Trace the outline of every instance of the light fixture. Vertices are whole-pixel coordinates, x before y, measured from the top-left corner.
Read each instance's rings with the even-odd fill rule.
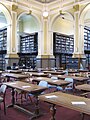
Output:
[[[27,15],[31,15],[32,11],[33,10],[29,10],[27,14]]]
[[[46,2],[47,4],[46,0],[45,1],[45,9],[43,13],[43,17],[46,17],[44,18],[48,17],[48,11],[46,9]]]

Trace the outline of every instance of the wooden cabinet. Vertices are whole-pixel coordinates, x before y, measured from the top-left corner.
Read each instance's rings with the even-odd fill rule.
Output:
[[[74,40],[73,36],[66,35],[58,33],[55,33],[54,31],[53,36],[53,50],[56,60],[56,62],[58,58],[59,64],[60,67],[69,68],[78,68],[78,60],[73,58],[72,59],[72,54],[74,50]],[[56,64],[57,67],[57,62]]]
[[[3,28],[5,29],[0,29],[0,70],[4,70],[5,68],[5,57],[7,50],[7,28]]]
[[[89,50],[90,52],[90,29],[86,27],[84,29],[84,50],[87,51]]]
[[[19,65],[21,66],[25,65],[25,67],[35,67],[36,65],[36,57],[38,53],[38,33],[34,33],[32,34],[20,36],[20,50],[19,57],[20,55]]]
[[[53,33],[53,36],[54,40],[53,38],[54,42],[54,48],[53,46],[54,50],[54,53],[68,53],[72,54],[72,53],[74,50],[74,40],[72,36],[70,36],[58,33]]]
[[[84,29],[84,51],[86,55],[87,68],[89,68],[90,64],[90,28],[86,27]]]

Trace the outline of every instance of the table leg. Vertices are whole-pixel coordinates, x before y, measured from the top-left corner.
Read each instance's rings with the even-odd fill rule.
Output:
[[[15,94],[14,88],[12,88],[12,101],[11,99],[12,104],[7,106],[8,107],[14,107],[15,103],[14,93]]]
[[[84,113],[80,113],[81,117],[81,120],[85,120],[84,119],[85,114]]]
[[[30,120],[34,120],[35,118],[40,117],[39,106],[39,101],[38,96],[35,96],[36,99],[35,104],[35,110],[34,114],[30,119]]]
[[[55,120],[56,109],[54,104],[53,104],[50,109],[51,116],[50,120]]]
[[[35,115],[38,116],[39,114],[39,101],[38,96],[36,96],[35,109]]]
[[[10,80],[10,77],[6,76],[7,78],[7,82],[11,81]]]
[[[12,104],[14,107],[15,101],[15,100],[14,96],[15,92],[13,88],[12,89]]]

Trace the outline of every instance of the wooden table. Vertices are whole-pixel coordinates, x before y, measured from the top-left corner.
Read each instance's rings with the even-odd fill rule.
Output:
[[[35,113],[28,112],[34,115],[33,117],[35,117],[35,118],[39,116],[40,115],[39,112],[38,100],[39,102],[38,97],[41,93],[42,92],[47,89],[46,87],[42,87],[37,85],[31,84],[24,82],[18,81],[14,81],[16,82],[9,82],[3,83],[6,85],[11,88],[12,88],[12,104],[9,106],[13,107],[16,106],[15,103],[15,97],[14,99],[15,90],[13,89],[16,89],[27,92],[28,93],[30,93],[34,95],[36,99],[35,107],[36,109],[35,108]],[[19,108],[20,108],[20,107],[19,106]],[[33,118],[32,117],[32,119],[33,119]]]
[[[90,99],[82,97],[77,96],[64,93],[60,92],[55,92],[53,93],[52,93],[44,95],[39,96],[40,101],[41,100],[49,103],[53,105],[52,106],[50,109],[51,116],[50,120],[55,120],[55,116],[56,110],[55,105],[56,105],[68,108],[73,110],[77,110],[76,111],[90,115]]]
[[[78,82],[83,83],[84,84],[85,82],[86,84],[89,79],[88,77],[80,77],[68,75],[59,75],[57,76],[59,79],[72,78],[73,80],[73,88],[75,88],[75,86],[77,83]]]
[[[52,85],[59,86],[63,87],[63,90],[69,83],[70,85],[70,82],[62,80],[52,80],[51,78],[43,77],[34,77],[32,81],[34,81],[39,82],[43,80],[47,82]]]
[[[42,72],[25,72],[33,76],[40,77],[47,77],[47,74],[46,74]]]
[[[50,71],[46,70],[48,71],[42,71],[47,74],[58,75],[64,75],[66,72],[62,70],[63,71],[56,72],[58,71]]]
[[[80,69],[77,71],[82,72],[89,72],[89,70],[87,69]]]
[[[12,78],[17,79],[21,79],[28,78],[28,75],[21,74],[11,73],[3,73],[3,75],[9,79]]]
[[[86,92],[90,92],[90,84],[83,84],[81,85],[75,86],[76,89],[81,90]]]
[[[76,76],[72,75],[74,76],[70,75],[60,75],[56,76],[60,79],[71,78],[73,78],[75,80],[80,82],[89,80],[89,78],[87,77]]]
[[[22,73],[22,70],[7,70],[7,72],[12,73],[18,73],[16,74]]]
[[[78,73],[78,70],[68,70],[68,73],[71,74]]]

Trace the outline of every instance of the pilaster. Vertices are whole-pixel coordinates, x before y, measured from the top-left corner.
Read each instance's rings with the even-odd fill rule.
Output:
[[[18,64],[19,56],[18,58],[17,51],[17,46],[18,48],[17,43],[17,39],[16,41],[17,37],[16,38],[17,34],[17,21],[16,23],[17,19],[17,12],[18,6],[13,4],[11,8],[11,13],[12,21],[11,25],[7,27],[7,53],[5,57],[6,61],[6,68],[8,66],[12,66],[14,62],[15,63]]]
[[[75,21],[74,22],[74,49],[73,58],[78,58],[79,62],[78,60],[79,64],[79,69],[80,67],[80,63],[83,61],[81,60],[86,58],[84,52],[84,29],[81,24],[80,17],[80,6],[78,5],[76,5],[73,7],[75,11],[74,14]]]
[[[43,23],[43,28],[41,32],[39,32],[39,37],[38,35],[39,39],[38,44],[39,42],[38,46],[38,50],[37,63],[37,67],[46,68],[46,67],[50,68],[51,67],[55,67],[55,59],[53,55],[53,49],[52,45],[53,47],[52,41],[53,43],[52,38],[52,33],[53,32],[49,31],[49,18],[48,17],[46,18],[43,17],[42,19]]]

